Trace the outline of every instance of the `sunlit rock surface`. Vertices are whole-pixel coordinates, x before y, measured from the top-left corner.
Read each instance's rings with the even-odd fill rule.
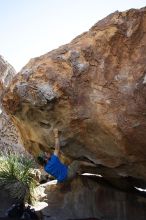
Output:
[[[9,84],[14,76],[15,74],[16,76],[16,72],[14,68],[0,55],[0,93],[2,93],[3,89],[7,88]]]
[[[1,104],[1,100],[0,103],[0,151],[5,151],[12,150],[15,152],[25,152],[25,150],[23,146],[22,147],[22,142],[18,130],[14,125],[11,119],[10,118],[2,108]],[[12,66],[1,56],[0,57],[0,101],[1,99],[1,95],[2,97],[5,90],[8,86],[16,74],[16,72]]]
[[[87,159],[98,165],[98,171],[103,176],[110,178],[114,176],[121,177],[131,176],[137,179],[142,179],[146,181],[146,100],[145,96],[146,92],[146,8],[138,10],[134,9],[123,12],[116,12],[108,16],[94,25],[88,32],[84,33],[76,38],[70,43],[39,57],[30,60],[30,61],[13,80],[7,90],[3,99],[3,105],[8,114],[12,115],[13,121],[20,131],[25,148],[30,152],[35,155],[41,150],[46,150],[54,146],[54,141],[53,128],[57,128],[60,130],[61,148],[62,152],[66,158],[77,159]]]

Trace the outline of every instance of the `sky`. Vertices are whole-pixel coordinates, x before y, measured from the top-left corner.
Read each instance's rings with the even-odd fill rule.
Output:
[[[109,14],[117,10],[122,11],[132,8],[140,8],[146,6],[146,0],[0,0],[0,54],[15,68],[17,72],[24,66],[27,64],[30,59],[39,56],[48,52],[53,49],[57,48],[62,45],[70,42],[74,38],[78,35],[86,31],[93,26],[96,22],[100,20]]]

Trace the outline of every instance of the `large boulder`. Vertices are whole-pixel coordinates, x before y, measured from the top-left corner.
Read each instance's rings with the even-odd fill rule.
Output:
[[[70,43],[39,57],[33,59],[14,77],[3,98],[3,105],[7,113],[12,116],[13,121],[21,133],[22,139],[26,149],[30,152],[35,155],[41,150],[45,150],[54,147],[54,138],[52,130],[57,127],[61,132],[61,149],[65,157],[72,159],[88,159],[98,166],[100,174],[104,176],[129,176],[141,179],[146,180],[146,141],[145,137],[146,131],[146,96],[145,98],[146,87],[146,7],[139,10],[133,9],[123,12],[116,12],[108,16],[93,26],[88,32],[84,33],[76,38]]]

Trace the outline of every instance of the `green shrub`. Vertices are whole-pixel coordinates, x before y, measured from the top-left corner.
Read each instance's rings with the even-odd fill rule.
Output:
[[[2,186],[7,190],[9,191],[11,197],[14,198],[19,201],[22,201],[31,203],[33,198],[33,192],[37,182],[35,180],[32,176],[31,173],[32,168],[34,168],[34,162],[31,158],[24,156],[12,153],[8,153],[6,154],[0,155],[0,186]]]

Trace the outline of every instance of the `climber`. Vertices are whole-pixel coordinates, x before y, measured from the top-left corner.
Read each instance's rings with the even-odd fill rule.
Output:
[[[87,162],[76,161],[76,160],[74,161],[68,166],[62,163],[59,158],[60,147],[60,143],[59,138],[58,129],[54,129],[55,143],[55,149],[53,154],[46,152],[42,155],[37,157],[37,161],[41,167],[43,167],[45,171],[51,175],[52,176],[56,178],[58,183],[64,182],[65,181],[71,179],[76,176],[76,175],[79,171],[79,167],[81,164],[93,166],[95,167],[95,165]]]
[[[44,169],[44,170],[51,175],[56,178],[58,183],[60,183],[72,178],[76,175],[77,169],[78,171],[79,162],[77,161],[72,162],[70,166],[68,166],[62,163],[59,158],[60,147],[60,143],[59,138],[58,129],[54,129],[55,143],[55,149],[53,154],[46,152],[42,155],[37,157],[37,161],[41,167],[42,165]]]

